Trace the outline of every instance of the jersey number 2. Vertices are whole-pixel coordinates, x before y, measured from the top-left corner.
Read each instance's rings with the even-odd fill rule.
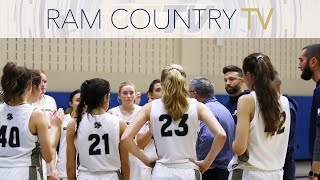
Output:
[[[172,119],[170,115],[166,114],[164,114],[159,117],[160,122],[161,121],[167,120],[166,121],[161,128],[161,135],[164,137],[172,136],[172,130],[166,130],[171,124],[172,123]],[[187,135],[188,131],[188,124],[187,126],[186,122],[188,118],[188,114],[183,114],[183,115],[180,122],[178,126],[182,128],[182,131],[178,130],[179,129],[174,130],[174,131],[177,136],[183,136]]]
[[[18,127],[13,126],[10,130],[9,139],[9,146],[14,148],[16,147],[20,147],[19,131]],[[8,126],[3,125],[2,127],[1,125],[0,134],[0,142],[2,145],[2,147],[6,147],[7,141],[6,135],[7,127]]]
[[[94,141],[90,147],[89,148],[89,155],[101,155],[101,149],[95,149],[98,144],[99,144],[100,140],[100,136],[97,134],[91,134],[90,136],[89,134],[88,140],[91,141],[93,140]],[[104,141],[105,150],[105,154],[109,154],[109,143],[108,134],[104,134],[102,137],[102,138]]]

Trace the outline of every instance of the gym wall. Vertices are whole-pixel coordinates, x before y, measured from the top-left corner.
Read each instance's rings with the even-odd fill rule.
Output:
[[[232,64],[241,66],[243,59],[249,54],[255,52],[261,52],[269,56],[275,67],[279,72],[283,80],[282,92],[292,95],[311,95],[313,91],[314,83],[301,80],[300,76],[301,72],[298,68],[298,59],[300,51],[305,45],[313,43],[319,43],[320,39],[0,39],[0,68],[8,61],[18,62],[17,64],[33,69],[42,69],[47,73],[48,79],[48,90],[56,92],[63,91],[71,91],[79,87],[83,80],[95,77],[101,77],[109,80],[112,86],[112,91],[117,93],[117,86],[124,81],[130,81],[134,83],[139,91],[145,92],[150,82],[155,78],[159,78],[162,68],[166,65],[172,63],[177,63],[182,65],[186,71],[188,78],[200,75],[206,76],[214,82],[217,94],[225,94],[223,79],[222,68],[226,65]]]

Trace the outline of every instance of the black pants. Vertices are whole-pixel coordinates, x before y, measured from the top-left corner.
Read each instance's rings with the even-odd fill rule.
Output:
[[[284,171],[284,173],[283,180],[294,180],[295,178],[295,164],[293,159],[286,161],[283,169]]]
[[[212,168],[214,169],[210,169],[206,171],[206,172],[202,174],[202,180],[228,180],[229,172],[226,170],[221,169],[217,168]]]

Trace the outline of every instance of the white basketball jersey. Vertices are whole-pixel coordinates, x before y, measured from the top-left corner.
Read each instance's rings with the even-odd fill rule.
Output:
[[[58,155],[56,167],[58,172],[58,178],[67,177],[66,166],[66,136],[67,126],[68,124],[71,120],[72,119],[70,114],[67,114],[64,119],[62,123],[60,132],[61,132],[59,147],[59,153]]]
[[[46,119],[49,126],[51,126],[50,117],[50,113],[57,110],[57,107],[56,102],[53,97],[52,97],[48,95],[43,95],[44,99],[42,102],[40,102],[32,103],[32,106],[37,108],[43,111],[45,114]],[[43,158],[42,163],[44,179],[48,178],[47,177],[47,176],[51,176],[51,171],[49,163],[46,163],[44,159]],[[50,128],[49,131],[50,133]]]
[[[36,148],[36,143],[38,138],[30,132],[29,127],[29,123],[31,115],[34,109],[35,108],[28,104],[24,104],[17,106],[10,106],[5,103],[0,104],[0,161],[0,167],[26,167],[34,165],[32,159],[31,160],[33,150]]]
[[[230,164],[237,164],[241,158],[247,159],[248,159],[249,171],[252,165],[254,169],[265,170],[277,170],[281,169],[284,165],[286,155],[289,136],[290,126],[290,111],[288,99],[284,96],[280,96],[279,101],[282,113],[281,122],[283,122],[282,126],[278,130],[273,136],[267,136],[267,133],[265,131],[265,124],[263,118],[255,92],[254,91],[250,93],[254,98],[255,104],[255,111],[254,116],[250,124],[247,152],[245,154],[246,157],[244,158],[244,155],[240,157],[235,156],[232,160]],[[242,168],[246,170],[246,167]]]
[[[135,104],[134,105],[134,110],[132,114],[128,116],[127,116],[123,114],[122,113],[120,109],[120,106],[115,107],[110,110],[112,114],[117,116],[126,121],[128,125],[131,122],[137,113],[142,107]]]
[[[140,179],[140,164],[139,162],[140,160],[134,156],[130,153],[129,152],[130,170],[130,179],[133,180]],[[132,123],[131,122],[134,118],[137,113],[142,107],[135,104],[134,105],[134,110],[132,114],[128,116],[127,116],[121,113],[120,106],[115,107],[111,109],[112,114],[118,116],[119,118],[124,120],[128,124]],[[135,142],[136,144],[136,140],[135,138]]]
[[[79,154],[79,163],[80,161],[79,171],[99,172],[104,171],[115,171],[119,170],[121,165],[120,160],[119,148],[120,136],[119,117],[107,113],[100,115],[91,115],[87,113],[83,115],[77,131],[76,146],[77,151]]]
[[[197,111],[197,100],[189,98],[189,109],[184,114],[181,119],[177,120],[173,120],[166,110],[162,101],[162,99],[152,100],[152,106],[150,115],[151,125],[153,132],[155,144],[158,156],[160,159],[158,162],[165,164],[186,163],[190,162],[189,159],[196,159],[196,148],[195,150],[199,129],[199,123]]]
[[[31,104],[35,107],[42,110],[43,111],[47,114],[48,113],[52,111],[56,111],[57,110],[57,106],[55,101],[54,98],[48,95],[44,95],[44,101],[42,102],[38,102]]]

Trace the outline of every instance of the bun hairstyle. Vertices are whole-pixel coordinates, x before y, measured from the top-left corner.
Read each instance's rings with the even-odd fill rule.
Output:
[[[98,108],[103,106],[104,96],[107,95],[109,96],[110,90],[110,85],[108,81],[100,78],[95,78],[93,79],[87,80],[82,83],[80,90],[80,102],[77,108],[77,127],[78,127],[81,121],[84,108],[87,107],[87,114],[91,114],[93,109]]]
[[[277,89],[274,82],[275,75],[275,71],[269,57],[263,54],[259,53],[253,53],[246,57],[243,62],[243,71],[245,75],[248,71],[252,77],[253,90],[256,92],[257,98],[262,116],[265,123],[265,132],[269,135],[273,135],[277,130],[279,126],[280,122],[281,114],[281,110],[280,105],[278,100],[279,96]]]
[[[18,66],[14,63],[13,62],[9,62],[4,66],[3,70],[3,74],[1,78],[1,84],[3,92],[3,100],[6,104],[7,103],[15,101],[22,101],[22,95],[25,91],[28,85],[31,85],[32,79],[31,71],[24,67]]]
[[[186,75],[186,74],[181,66],[176,64],[166,66],[162,71],[161,76],[161,83],[163,90],[163,102],[166,109],[173,120],[177,120],[181,119],[182,115],[188,110],[189,106],[188,97],[189,97],[189,93],[187,88]]]

